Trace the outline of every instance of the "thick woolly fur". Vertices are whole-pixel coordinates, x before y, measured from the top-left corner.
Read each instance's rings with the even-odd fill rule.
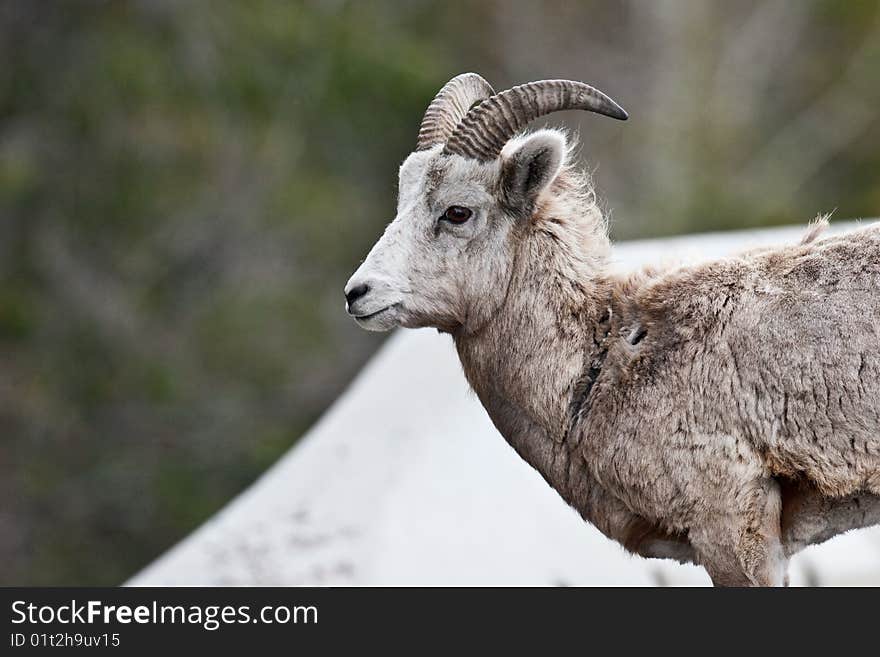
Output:
[[[510,141],[498,162],[479,163],[433,150],[413,154],[402,167],[399,214],[348,285],[367,283],[371,291],[349,309],[365,327],[434,326],[452,335],[468,380],[504,438],[588,521],[635,553],[702,564],[718,585],[772,585],[786,582],[787,559],[798,550],[847,530],[880,522],[880,224],[821,240],[819,224],[801,243],[756,251],[700,265],[613,276],[607,265],[611,245],[588,178],[571,168],[564,134],[542,131]],[[450,204],[473,208],[472,219],[459,227],[437,219]]]

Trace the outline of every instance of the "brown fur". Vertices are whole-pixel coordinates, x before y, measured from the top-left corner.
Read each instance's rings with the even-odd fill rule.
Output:
[[[807,545],[880,520],[880,225],[842,236],[818,240],[823,224],[815,225],[800,244],[753,251],[707,264],[615,276],[608,273],[609,240],[588,180],[547,154],[561,140],[545,131],[510,144],[498,165],[471,164],[454,156],[421,153],[400,177],[409,180],[404,215],[399,215],[349,285],[369,277],[386,277],[390,251],[408,230],[413,237],[407,247],[420,273],[406,275],[408,294],[373,327],[436,325],[452,333],[466,377],[502,435],[585,519],[635,553],[703,564],[716,584],[761,585],[784,583],[788,557]],[[418,170],[433,170],[442,161],[445,176],[435,189],[446,200],[475,185],[503,203],[480,205],[475,225],[447,244],[420,237],[443,206],[418,204]],[[466,191],[479,205],[484,192]]]
[[[731,532],[724,551],[732,553],[713,575],[720,583],[769,583],[759,578],[773,533],[766,498],[775,496],[775,477],[800,477],[826,500],[866,491],[880,495],[880,395],[878,390],[880,305],[880,230],[873,228],[848,236],[814,243],[815,231],[800,245],[661,273],[649,271],[617,279],[594,272],[575,272],[583,229],[560,233],[573,220],[556,218],[546,206],[521,242],[511,299],[479,337],[462,332],[455,337],[467,376],[506,438],[562,495],[592,521],[585,483],[604,488],[635,514],[615,537],[636,553],[658,535],[680,537],[707,523],[695,541],[704,553],[721,532]],[[562,363],[575,363],[578,371],[591,350],[590,329],[608,306],[612,312],[611,342],[601,373],[567,446],[553,438],[565,434],[566,404],[575,382]],[[636,346],[626,340],[638,329],[647,332]],[[742,520],[719,523],[717,518],[740,513]],[[544,231],[553,225],[554,238]]]

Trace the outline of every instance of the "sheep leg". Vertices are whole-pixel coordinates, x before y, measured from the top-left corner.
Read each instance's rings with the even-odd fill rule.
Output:
[[[781,537],[781,494],[779,484],[774,480],[768,478],[749,482],[735,489],[725,509],[715,509],[716,513],[704,519],[691,528],[690,537],[698,553],[701,563],[707,570],[715,586],[784,586],[787,582],[787,570],[788,560],[783,549]]]
[[[816,489],[798,487],[782,481],[781,540],[785,557],[789,558],[810,545],[818,544],[851,530],[880,524],[880,496],[866,493],[840,498],[829,498],[820,494]],[[698,563],[698,558],[686,532],[678,534],[670,534],[653,525],[630,523],[624,535],[619,537],[630,551],[645,558],[671,559],[683,563]]]
[[[838,498],[823,496],[816,488],[801,483],[782,480],[783,509],[781,523],[784,548],[786,555],[791,556],[810,545],[821,543],[835,536],[850,530],[880,524],[880,496],[865,492]]]
[[[782,506],[781,517],[781,538],[784,556],[788,559],[810,545],[821,543],[849,530],[880,524],[880,496],[868,493],[864,493],[841,498],[830,498],[822,495],[814,488],[800,486],[791,482],[781,481]],[[699,563],[698,558],[687,533],[671,534],[665,532],[655,525],[631,521],[617,537],[631,552],[646,558],[672,559],[681,563]],[[784,580],[787,586],[788,580],[787,573]]]

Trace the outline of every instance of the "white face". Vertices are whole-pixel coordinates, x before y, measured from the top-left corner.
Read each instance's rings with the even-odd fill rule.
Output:
[[[347,310],[364,329],[383,331],[397,326],[416,327],[431,326],[448,332],[482,326],[503,303],[514,261],[519,229],[531,214],[539,196],[555,178],[566,157],[566,141],[560,133],[544,129],[529,136],[512,140],[497,159],[487,163],[443,153],[441,145],[411,154],[400,168],[397,216],[346,285]]]
[[[400,168],[397,215],[346,285],[347,310],[363,328],[380,331],[398,326],[415,327],[431,326],[450,332],[487,313],[491,314],[501,301],[509,277],[512,258],[511,230],[515,221],[501,210],[493,192],[498,186],[500,167],[498,162],[482,163],[441,153],[442,145],[432,149],[411,154]]]

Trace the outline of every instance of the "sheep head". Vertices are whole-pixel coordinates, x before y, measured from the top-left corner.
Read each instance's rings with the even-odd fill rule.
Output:
[[[431,326],[448,332],[477,327],[494,313],[503,301],[511,274],[520,227],[532,217],[539,198],[555,179],[567,158],[567,144],[562,132],[544,129],[525,136],[516,136],[535,118],[563,109],[583,109],[626,120],[626,112],[605,94],[584,83],[562,80],[548,80],[521,85],[496,94],[485,80],[473,72],[457,76],[444,86],[427,109],[419,133],[417,148],[400,166],[397,214],[345,287],[347,310],[362,327],[371,330],[388,330],[396,326],[417,327]]]

